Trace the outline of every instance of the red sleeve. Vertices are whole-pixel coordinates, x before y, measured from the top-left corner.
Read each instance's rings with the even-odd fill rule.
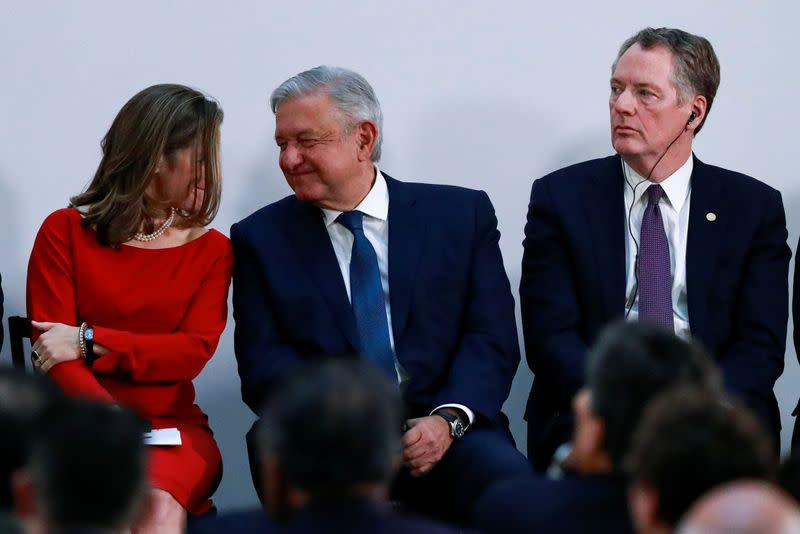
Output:
[[[64,209],[53,213],[44,221],[35,240],[28,265],[27,288],[27,314],[30,319],[38,321],[55,322],[73,326],[77,325],[73,254],[71,243],[71,231],[70,210]],[[98,382],[83,360],[78,359],[53,366],[48,374],[69,395],[88,397],[99,400],[113,402],[113,398]],[[38,333],[34,330],[32,342],[36,340]]]
[[[227,299],[231,276],[233,258],[229,242],[225,240],[225,253],[216,260],[199,286],[175,332],[159,334],[140,334],[94,325],[95,342],[109,349],[108,353],[93,363],[97,372],[121,374],[135,381],[146,382],[161,382],[191,380],[197,376],[214,353],[227,319]]]

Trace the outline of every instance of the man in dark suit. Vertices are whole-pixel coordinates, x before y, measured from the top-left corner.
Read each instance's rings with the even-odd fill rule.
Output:
[[[624,42],[613,67],[609,102],[612,142],[617,155],[567,167],[533,182],[525,234],[520,295],[527,360],[535,376],[526,411],[529,457],[538,469],[546,466],[554,449],[570,435],[569,404],[582,385],[586,350],[606,323],[619,318],[647,320],[701,340],[716,358],[728,390],[752,408],[779,447],[780,418],[772,386],[783,370],[788,307],[788,265],[790,253],[780,192],[748,176],[705,164],[692,155],[692,141],[708,116],[719,82],[719,63],[708,40],[676,29],[645,29]]]
[[[718,392],[718,376],[712,361],[701,348],[657,326],[644,323],[620,322],[607,328],[588,355],[587,385],[575,398],[573,405],[575,416],[575,433],[569,456],[546,475],[538,474],[495,484],[480,499],[474,513],[476,525],[487,532],[498,533],[533,532],[586,533],[619,533],[632,532],[627,504],[627,486],[622,462],[646,404],[658,394],[682,382]]]
[[[403,470],[396,484],[397,496],[431,506],[435,512],[458,521],[490,481],[518,474],[528,464],[515,448],[502,409],[519,361],[513,299],[500,252],[496,216],[486,193],[455,187],[400,182],[379,171],[382,114],[373,90],[363,77],[344,68],[318,67],[287,80],[272,93],[271,104],[276,116],[275,138],[280,150],[279,164],[294,194],[264,208],[231,227],[231,238],[235,254],[234,287],[235,348],[244,401],[255,411],[284,371],[303,361],[356,354],[380,367],[403,390],[408,428],[403,437]],[[251,445],[251,471],[256,463]]]
[[[393,511],[387,500],[390,479],[400,463],[403,409],[398,388],[380,369],[364,361],[339,359],[298,364],[272,389],[262,412],[257,434],[258,449],[263,461],[264,503],[269,515],[260,510],[235,513],[199,522],[189,529],[192,534],[224,532],[230,534],[250,532],[321,533],[329,532],[447,534],[451,529],[422,519],[401,516]],[[314,414],[316,421],[310,422],[309,414]]]

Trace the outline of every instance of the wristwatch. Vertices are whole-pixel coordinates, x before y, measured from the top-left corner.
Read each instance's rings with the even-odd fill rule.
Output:
[[[450,427],[450,434],[453,439],[462,438],[469,426],[464,424],[458,416],[447,411],[439,410],[434,413],[434,415],[438,415],[447,421]]]
[[[94,330],[92,326],[87,326],[84,330],[83,335],[83,339],[85,344],[86,352],[86,359],[87,365],[91,366],[93,362],[97,359],[94,353]]]

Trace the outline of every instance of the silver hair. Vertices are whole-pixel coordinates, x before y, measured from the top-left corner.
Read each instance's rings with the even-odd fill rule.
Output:
[[[335,106],[347,119],[343,127],[349,134],[358,123],[368,120],[376,124],[377,135],[371,156],[373,162],[379,161],[381,156],[383,114],[379,102],[372,87],[363,76],[353,71],[339,67],[319,66],[300,73],[285,81],[272,92],[270,99],[271,110],[275,113],[280,105],[287,99],[322,91],[330,97]]]
[[[631,46],[638,43],[645,51],[660,46],[670,51],[673,57],[673,65],[672,80],[677,90],[678,102],[682,104],[688,101],[695,94],[704,96],[707,102],[706,113],[702,123],[695,129],[695,135],[700,132],[710,112],[720,81],[720,64],[712,45],[706,38],[673,28],[648,28],[642,30],[624,42],[612,66],[612,76],[621,57]]]

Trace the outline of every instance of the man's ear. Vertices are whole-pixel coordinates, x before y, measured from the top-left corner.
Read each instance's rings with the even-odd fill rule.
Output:
[[[270,453],[262,455],[262,493],[264,500],[264,506],[273,518],[279,521],[285,521],[289,516],[292,509],[289,500],[289,489],[279,465],[278,457]]]
[[[590,452],[592,453],[603,452],[605,449],[605,436],[606,432],[603,420],[596,415],[592,409],[592,398],[591,391],[587,388],[583,388],[576,395],[573,400],[573,412],[575,416],[576,423],[580,422],[580,428],[576,428],[576,433],[580,432],[581,446],[585,449],[584,453]]]
[[[11,479],[14,509],[15,514],[22,519],[28,519],[33,518],[36,514],[36,508],[33,484],[33,481],[29,471],[23,468],[14,472]]]
[[[603,420],[593,414],[589,419],[587,424],[588,428],[587,431],[589,435],[593,451],[598,452],[606,452],[606,429]]]
[[[655,525],[659,523],[658,516],[658,494],[654,489],[647,485],[638,482],[634,482],[629,486],[628,493],[628,506],[631,517],[634,523],[634,530],[641,532],[649,531]]]
[[[691,121],[687,122],[686,129],[694,134],[695,130],[702,125],[706,116],[707,108],[707,101],[705,97],[701,95],[697,95],[692,99],[692,103],[690,111],[694,116],[694,117]]]
[[[371,161],[372,153],[378,138],[378,130],[376,124],[371,121],[363,121],[357,125],[354,132],[356,137],[358,160],[361,161]]]

